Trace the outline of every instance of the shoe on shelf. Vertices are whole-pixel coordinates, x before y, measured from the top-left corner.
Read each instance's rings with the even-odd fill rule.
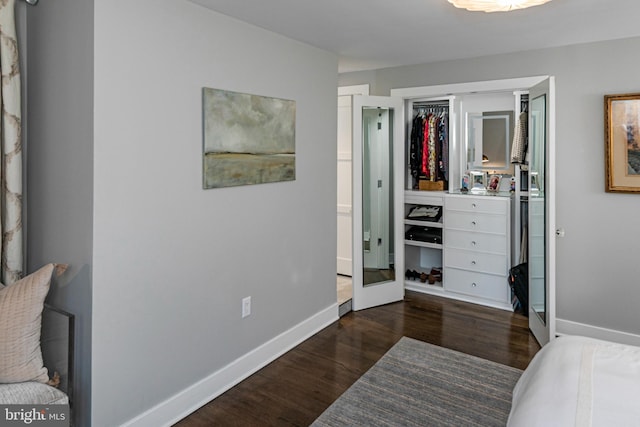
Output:
[[[412,270],[408,269],[407,270],[405,273],[405,278],[409,280],[416,280],[420,278],[420,272],[419,274],[416,270]]]

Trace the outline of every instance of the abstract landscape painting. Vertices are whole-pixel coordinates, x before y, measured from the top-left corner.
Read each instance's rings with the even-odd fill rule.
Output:
[[[296,108],[295,101],[208,88],[203,88],[203,113],[204,135],[203,166],[203,185],[205,189],[295,180],[295,122]]]

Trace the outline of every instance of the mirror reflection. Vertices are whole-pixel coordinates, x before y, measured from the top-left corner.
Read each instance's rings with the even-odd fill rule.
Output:
[[[363,122],[363,221],[363,281],[366,286],[395,280],[394,262],[393,209],[393,181],[392,137],[393,109],[364,107],[362,112]]]
[[[544,95],[534,99],[531,103],[531,115],[530,124],[531,128],[530,161],[530,176],[529,207],[530,211],[529,228],[529,294],[530,304],[533,310],[546,326],[546,281],[545,267],[546,237],[545,231],[546,223],[545,190],[544,192],[545,176],[546,132],[546,99]]]
[[[467,113],[467,170],[490,170],[502,173],[513,173],[513,167],[510,161],[510,150],[512,138],[512,130],[514,119],[514,111],[492,111],[477,113]]]

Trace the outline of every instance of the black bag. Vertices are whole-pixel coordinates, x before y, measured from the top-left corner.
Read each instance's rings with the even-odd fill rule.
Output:
[[[520,307],[514,306],[514,311],[518,311],[519,307],[523,315],[528,316],[528,263],[523,263],[512,267],[509,271],[509,276],[508,278],[509,284],[518,302]]]
[[[440,244],[442,243],[442,229],[436,228],[417,226],[412,226],[405,233],[405,240],[413,240],[431,243]]]

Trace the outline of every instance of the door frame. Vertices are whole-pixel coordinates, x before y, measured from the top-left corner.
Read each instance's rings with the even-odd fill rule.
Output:
[[[400,97],[404,100],[434,97],[440,97],[477,92],[477,93],[497,91],[527,91],[548,79],[552,81],[552,90],[548,107],[549,115],[549,140],[552,148],[548,160],[547,169],[547,175],[552,182],[553,187],[546,207],[548,220],[545,226],[545,233],[550,246],[545,261],[545,266],[547,278],[547,327],[550,340],[556,336],[556,286],[555,282],[556,256],[555,247],[556,229],[555,206],[555,104],[555,80],[553,76],[547,75],[538,75],[529,77],[449,84],[391,89],[389,94],[393,97]],[[458,153],[463,148],[455,145],[448,151]],[[462,141],[458,139],[458,145],[462,145]],[[459,185],[455,181],[453,185]],[[458,179],[455,175],[453,179]]]

